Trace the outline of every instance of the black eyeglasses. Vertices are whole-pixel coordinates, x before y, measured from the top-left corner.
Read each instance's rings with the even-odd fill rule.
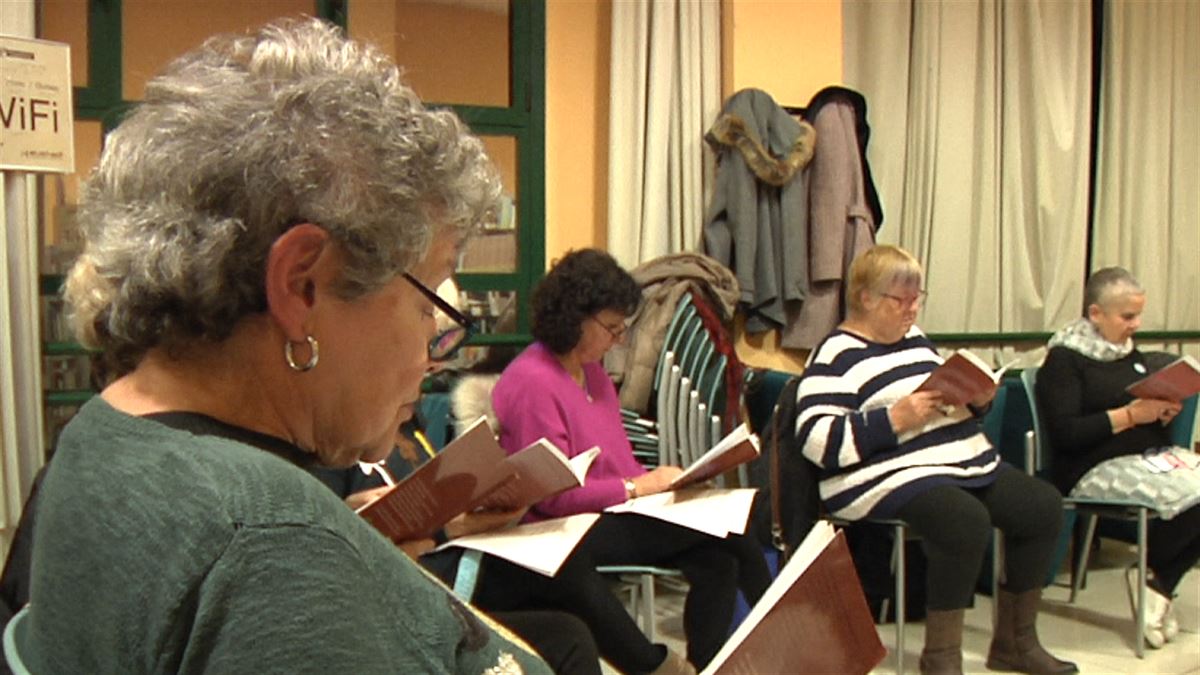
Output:
[[[431,361],[436,362],[446,361],[452,358],[456,353],[476,331],[474,321],[462,313],[409,273],[403,273],[402,276],[458,326],[439,332],[428,344],[428,356]]]

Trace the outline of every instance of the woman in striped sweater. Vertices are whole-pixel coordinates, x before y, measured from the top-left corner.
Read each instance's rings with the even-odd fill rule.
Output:
[[[880,244],[853,261],[847,290],[848,318],[813,350],[799,385],[796,430],[806,457],[821,467],[820,495],[829,513],[851,520],[888,517],[903,519],[919,536],[928,559],[926,639],[920,663],[922,673],[962,673],[961,642],[964,610],[970,603],[992,526],[1004,531],[1006,557],[1005,582],[999,594],[998,620],[987,661],[989,669],[1035,673],[1077,673],[1076,665],[1056,659],[1041,647],[1035,631],[1036,611],[1062,521],[1061,496],[1053,487],[1004,463],[981,431],[980,418],[990,404],[994,389],[964,407],[947,407],[937,393],[914,391],[942,361],[931,342],[913,322],[925,296],[921,265],[903,249]]]

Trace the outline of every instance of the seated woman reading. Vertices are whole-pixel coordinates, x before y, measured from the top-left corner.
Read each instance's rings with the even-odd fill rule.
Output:
[[[998,618],[987,660],[990,669],[1034,673],[1077,673],[1076,665],[1056,659],[1041,646],[1035,628],[1037,608],[1062,521],[1061,496],[1053,487],[1002,463],[979,424],[995,389],[964,407],[948,407],[936,392],[916,389],[943,360],[930,341],[914,323],[925,296],[921,266],[910,254],[896,247],[879,245],[861,254],[851,265],[847,290],[848,317],[813,350],[798,386],[796,430],[805,456],[821,467],[820,495],[829,513],[850,520],[885,517],[902,519],[920,538],[928,560],[925,646],[920,659],[921,673],[961,673],[964,609],[970,604],[992,527],[1001,528],[1005,537],[1005,580],[998,597]]]
[[[1159,648],[1178,634],[1178,622],[1173,613],[1171,599],[1184,574],[1200,560],[1200,478],[1197,471],[1150,472],[1142,463],[1142,452],[1172,445],[1167,426],[1181,410],[1180,402],[1132,397],[1124,388],[1147,375],[1154,367],[1151,357],[1135,348],[1132,335],[1140,328],[1146,293],[1128,271],[1115,266],[1094,272],[1085,284],[1084,315],[1055,333],[1037,379],[1037,403],[1055,452],[1050,469],[1059,489],[1078,497],[1128,499],[1154,504],[1161,517],[1150,521],[1148,529],[1147,564],[1150,571],[1144,636],[1150,647]]]
[[[635,311],[641,298],[640,286],[606,252],[588,249],[568,253],[554,265],[533,294],[533,333],[537,341],[524,350],[505,370],[491,393],[503,447],[511,454],[544,436],[571,457],[595,446],[601,448],[584,485],[535,504],[527,518],[541,519],[599,511],[633,497],[663,492],[682,469],[666,465],[647,472],[634,457],[621,420],[616,390],[599,361],[623,337],[625,319]],[[739,588],[753,605],[771,581],[762,552],[754,541],[740,535],[722,539],[637,514],[603,514],[567,562],[592,571],[596,565],[630,564],[661,565],[680,569],[691,585],[683,610],[688,662],[700,670],[715,656],[730,631]],[[602,653],[623,652],[623,669],[649,673],[673,659],[662,645],[651,645],[638,633],[630,632],[621,643],[606,647],[606,637],[593,630]],[[616,601],[607,589],[592,599],[597,607]]]
[[[401,420],[412,414],[423,377],[442,346],[435,342],[434,306],[426,293],[451,273],[460,243],[497,210],[501,184],[481,145],[452,113],[427,110],[384,55],[316,19],[271,24],[250,35],[214,37],[147,83],[145,97],[106,138],[99,166],[89,179],[77,214],[85,246],[67,279],[66,296],[81,341],[116,365],[116,379],[82,407],[64,431],[41,488],[33,545],[28,639],[30,671],[40,673],[344,672],[349,673],[550,672],[544,662],[439,585],[302,468],[315,464],[346,466],[385,457]]]

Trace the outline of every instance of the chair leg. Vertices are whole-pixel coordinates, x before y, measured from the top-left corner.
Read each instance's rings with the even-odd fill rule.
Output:
[[[1147,579],[1147,537],[1148,515],[1146,507],[1140,507],[1138,511],[1138,579],[1137,602],[1137,614],[1135,622],[1135,653],[1139,659],[1144,658],[1145,634]]]
[[[1000,579],[1004,569],[1004,549],[1002,532],[997,528],[993,528],[992,582],[991,586],[992,596],[992,611],[993,629],[998,625],[998,597],[1000,583]]]
[[[646,635],[649,642],[655,643],[655,595],[654,578],[652,574],[643,574],[641,581],[641,594],[642,598],[641,609],[643,620],[643,631]]]
[[[1079,560],[1073,580],[1071,591],[1069,598],[1069,603],[1074,603],[1079,590],[1082,586],[1090,555],[1091,544],[1093,539],[1098,517],[1092,513],[1087,516],[1087,525],[1082,550],[1079,556]]]
[[[897,675],[904,675],[904,659],[905,653],[904,640],[906,617],[906,566],[905,543],[905,525],[899,524],[894,526],[894,539],[893,554],[895,565],[896,631],[896,669]]]

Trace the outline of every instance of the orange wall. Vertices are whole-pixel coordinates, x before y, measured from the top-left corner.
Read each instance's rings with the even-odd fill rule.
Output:
[[[611,25],[611,9],[608,1],[586,0],[573,1],[549,0],[547,4],[546,103],[546,266],[572,248],[607,247],[608,126],[609,120],[609,65]]]
[[[725,0],[723,6],[723,93],[727,96],[743,88],[759,88],[771,94],[780,105],[803,106],[818,91],[828,85],[840,83],[842,78],[842,29],[841,0]]]

